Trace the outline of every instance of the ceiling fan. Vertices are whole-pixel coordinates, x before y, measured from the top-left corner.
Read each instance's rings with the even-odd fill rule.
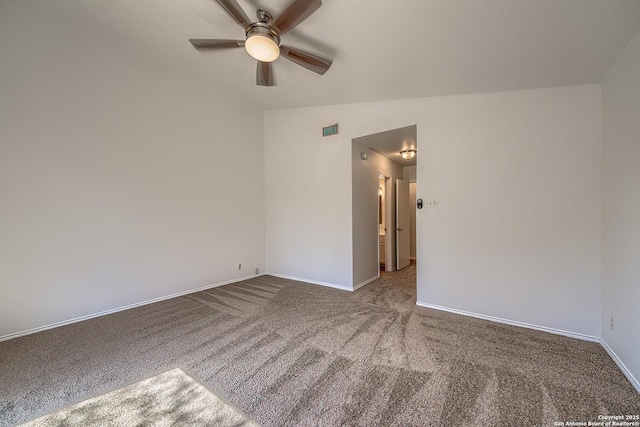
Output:
[[[271,63],[281,56],[307,69],[322,75],[331,67],[333,61],[313,53],[281,44],[281,37],[301,23],[318,9],[322,4],[321,0],[294,0],[279,17],[274,19],[270,13],[260,8],[257,12],[258,22],[251,22],[236,0],[216,0],[245,31],[246,40],[208,39],[190,39],[191,44],[198,50],[212,50],[244,47],[251,57],[257,60],[257,85],[264,86],[275,86]]]

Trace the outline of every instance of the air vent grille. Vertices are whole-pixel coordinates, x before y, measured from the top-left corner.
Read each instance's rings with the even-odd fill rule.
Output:
[[[325,127],[323,127],[322,132],[322,136],[325,137],[335,135],[339,133],[338,130],[338,123]]]

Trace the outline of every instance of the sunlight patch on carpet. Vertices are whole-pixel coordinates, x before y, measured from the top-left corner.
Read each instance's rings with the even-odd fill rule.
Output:
[[[28,427],[44,427],[70,425],[95,426],[129,426],[142,425],[165,426],[234,426],[253,427],[259,425],[250,420],[241,412],[192,378],[180,369],[175,369],[150,378],[82,402],[23,424]]]

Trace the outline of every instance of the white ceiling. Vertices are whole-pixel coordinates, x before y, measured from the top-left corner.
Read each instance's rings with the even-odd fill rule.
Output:
[[[0,31],[3,37],[12,37],[26,49],[48,49],[49,54],[59,49],[77,52],[77,61],[90,60],[92,55],[109,55],[116,61],[123,56],[152,64],[250,102],[262,109],[288,108],[469,93],[490,92],[594,83],[600,83],[608,69],[640,26],[640,0],[393,0],[326,0],[318,12],[282,38],[285,44],[307,49],[335,58],[332,68],[321,77],[282,58],[273,63],[278,87],[256,87],[255,82],[255,62],[241,49],[202,54],[191,47],[188,38],[243,38],[243,31],[214,0],[0,0]],[[237,0],[251,18],[258,6],[278,14],[290,2],[286,0]]]
[[[420,153],[418,152],[412,159],[404,160],[399,151],[407,149],[417,149],[417,125],[403,127],[357,138],[352,139],[366,146],[393,161],[401,166],[415,166],[417,163],[417,157]]]

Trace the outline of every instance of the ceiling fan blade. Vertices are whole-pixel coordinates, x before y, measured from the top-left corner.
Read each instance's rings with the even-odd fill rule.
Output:
[[[271,62],[265,62],[257,61],[257,85],[262,86],[274,86],[275,84],[273,79],[273,75],[272,71]]]
[[[199,50],[202,49],[224,49],[242,47],[244,46],[245,41],[241,40],[235,40],[213,39],[188,39],[194,47]]]
[[[252,23],[251,21],[243,10],[235,0],[217,0],[218,3],[227,11],[229,15],[245,29]]]
[[[294,0],[282,14],[273,21],[272,25],[276,27],[280,32],[281,35],[286,33],[301,23],[317,10],[322,4],[321,0]]]
[[[309,52],[283,45],[280,48],[281,57],[282,56],[291,61],[316,73],[323,75],[332,66],[332,60],[324,58],[320,56]]]

